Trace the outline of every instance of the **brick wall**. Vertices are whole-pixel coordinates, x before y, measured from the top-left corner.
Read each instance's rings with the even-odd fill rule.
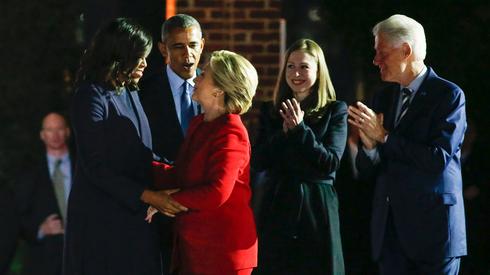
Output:
[[[266,100],[271,98],[279,68],[280,30],[280,18],[281,12],[279,0],[178,0],[177,4],[177,12],[192,15],[201,23],[206,41],[205,49],[206,53],[222,49],[231,50],[243,55],[253,63],[259,73],[259,85],[256,96],[257,100]]]
[[[177,13],[184,13],[194,16],[201,24],[206,42],[204,52],[204,59],[211,51],[224,49],[236,52],[250,60],[257,70],[259,77],[259,83],[253,107],[244,117],[244,121],[249,131],[252,141],[256,132],[258,108],[259,102],[272,99],[273,90],[278,74],[280,63],[280,30],[281,2],[277,0],[178,0],[177,5]]]

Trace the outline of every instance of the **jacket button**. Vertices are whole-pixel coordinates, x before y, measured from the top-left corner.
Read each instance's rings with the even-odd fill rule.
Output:
[[[386,202],[389,203],[390,201],[390,200],[389,196],[386,196]]]

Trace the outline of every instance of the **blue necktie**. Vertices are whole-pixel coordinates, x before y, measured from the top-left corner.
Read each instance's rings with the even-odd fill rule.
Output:
[[[408,109],[410,102],[410,98],[412,91],[408,88],[403,88],[401,92],[402,92],[402,103],[397,121],[396,122],[397,126],[398,125],[403,117],[406,113]]]
[[[190,121],[194,115],[193,106],[192,108],[191,98],[190,94],[188,90],[188,85],[186,81],[183,84],[181,100],[181,127],[185,137],[185,135],[190,122]]]

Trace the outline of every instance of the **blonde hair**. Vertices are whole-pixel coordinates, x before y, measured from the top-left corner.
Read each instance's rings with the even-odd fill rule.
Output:
[[[242,56],[233,52],[223,50],[218,51],[214,51],[211,55],[209,63],[209,68],[211,68],[213,82],[217,87],[225,93],[225,109],[227,113],[242,114],[246,112],[252,104],[252,100],[255,94],[258,83],[258,76],[256,70],[250,62]]]
[[[396,14],[378,23],[373,27],[372,32],[374,36],[378,36],[381,33],[394,47],[398,47],[405,43],[409,44],[412,48],[415,59],[422,61],[425,59],[426,53],[426,41],[424,29],[422,25],[413,19],[404,15]]]
[[[284,62],[280,71],[280,74],[274,90],[274,104],[277,109],[280,108],[280,104],[284,101],[293,97],[293,92],[287,83],[285,73],[288,60],[292,52],[300,51],[313,56],[318,66],[317,75],[317,79],[312,88],[312,92],[310,96],[315,96],[313,101],[308,100],[309,104],[306,106],[301,105],[307,116],[313,115],[321,112],[321,110],[331,102],[336,100],[335,90],[331,81],[328,69],[322,49],[317,43],[309,39],[300,39],[293,43],[286,52]]]

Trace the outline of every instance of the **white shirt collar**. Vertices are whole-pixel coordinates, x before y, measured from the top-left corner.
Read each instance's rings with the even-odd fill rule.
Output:
[[[423,69],[422,70],[408,86],[407,88],[408,88],[413,91],[412,92],[413,94],[418,91],[424,80],[427,72],[428,72],[427,66],[424,65]]]

